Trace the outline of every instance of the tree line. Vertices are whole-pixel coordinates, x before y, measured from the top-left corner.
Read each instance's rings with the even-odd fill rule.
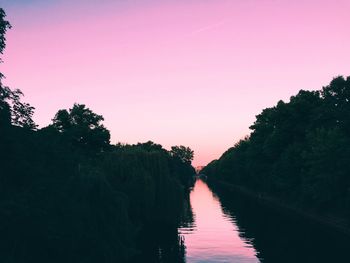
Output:
[[[265,194],[302,209],[329,216],[350,220],[350,77],[339,76],[333,79],[330,84],[317,91],[300,90],[298,94],[291,97],[289,102],[279,101],[276,106],[264,109],[256,118],[254,124],[250,126],[251,134],[237,143],[223,154],[218,160],[214,160],[204,168],[203,172],[212,180],[219,180],[252,190],[261,195]]]
[[[131,145],[110,143],[110,132],[103,124],[103,116],[95,113],[83,104],[74,104],[72,108],[59,110],[53,117],[52,122],[49,126],[39,129],[33,120],[34,107],[22,101],[23,93],[19,90],[13,90],[3,84],[4,75],[0,74],[0,250],[2,262],[124,262],[132,259],[139,252],[138,241],[142,232],[146,232],[148,225],[158,222],[165,225],[176,226],[180,220],[186,200],[185,195],[193,181],[194,169],[191,165],[194,153],[189,147],[173,146],[169,152],[160,145],[150,141]],[[6,42],[5,33],[11,26],[7,20],[4,10],[0,8],[0,51],[2,55]],[[184,252],[179,243],[178,250]]]

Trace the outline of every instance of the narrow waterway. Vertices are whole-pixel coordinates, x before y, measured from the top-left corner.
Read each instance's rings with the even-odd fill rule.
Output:
[[[206,183],[201,180],[197,180],[193,189],[190,195],[190,201],[194,219],[192,224],[179,228],[179,233],[184,239],[186,250],[186,262],[224,262],[253,263],[260,262],[256,255],[257,253],[252,245],[251,240],[241,237],[240,230],[237,225],[235,219],[232,215],[228,215],[223,212],[222,207],[219,200],[208,187]]]
[[[260,205],[253,200],[244,198],[240,195],[215,189],[215,194],[202,180],[197,180],[193,189],[190,194],[190,223],[184,223],[178,230],[181,243],[184,248],[183,262],[192,263],[200,262],[205,263],[223,262],[238,263],[253,263],[257,262],[264,263],[308,263],[350,262],[349,252],[350,248],[350,242],[349,238],[326,228],[292,215],[287,215]]]

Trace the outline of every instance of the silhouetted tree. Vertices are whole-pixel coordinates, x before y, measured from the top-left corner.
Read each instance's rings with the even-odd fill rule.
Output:
[[[100,123],[105,119],[100,115],[96,114],[93,112],[83,104],[74,104],[73,108],[67,110],[59,110],[54,117],[52,127],[54,127],[56,130],[69,137],[74,145],[78,146],[85,150],[95,152],[99,152],[108,148],[110,139],[110,132]]]
[[[22,102],[20,98],[24,95],[19,89],[13,91],[9,88],[3,85],[0,78],[0,125],[7,125],[12,124],[17,126],[34,130],[38,126],[34,122],[32,118],[35,108],[30,105],[30,104]]]
[[[221,180],[253,190],[260,194],[267,194],[293,205],[313,210],[319,213],[326,211],[331,214],[342,217],[346,216],[350,219],[350,88],[350,77],[345,78],[341,76],[333,79],[328,86],[324,87],[319,91],[307,91],[301,90],[296,96],[292,96],[289,102],[279,101],[276,106],[265,109],[259,114],[251,127],[252,131],[249,138],[241,141],[222,155],[220,159],[207,165],[202,172],[207,174],[210,180]]]
[[[0,54],[3,54],[3,50],[5,49],[6,45],[6,39],[5,35],[7,30],[11,28],[11,24],[4,18],[6,18],[6,14],[4,10],[1,7],[0,9]],[[1,63],[1,58],[0,61]]]
[[[3,127],[11,125],[11,109],[9,103],[6,101],[10,98],[8,96],[9,90],[8,88],[3,86],[1,79],[1,75],[0,77],[0,127]]]
[[[2,81],[4,77],[0,71],[0,127],[8,126],[11,124],[25,128],[32,129],[36,129],[37,126],[32,119],[34,108],[27,103],[21,102],[20,98],[24,94],[18,89],[12,90],[8,87],[4,85]],[[0,7],[0,54],[3,54],[3,51],[6,46],[6,40],[5,35],[8,29],[12,28],[11,27],[10,23],[5,19],[6,15],[4,10]],[[3,61],[0,57],[0,63]]]
[[[329,127],[333,127],[335,126],[340,127],[350,133],[350,77],[345,78],[341,76],[340,77],[334,78],[328,86],[324,87],[321,92],[322,97],[324,100],[323,110],[324,116],[323,120],[323,125],[327,125]]]
[[[166,225],[166,229],[176,230],[170,232],[172,243],[152,246],[152,254],[159,259],[149,261],[163,262],[163,259],[179,253],[183,261],[184,249],[182,243],[178,244],[176,227],[179,222],[184,201],[184,191],[187,186],[185,178],[191,176],[192,166],[173,158],[162,146],[151,141],[134,145],[122,145],[110,146],[109,142],[110,136],[109,132],[101,123],[104,118],[83,105],[75,103],[72,109],[58,111],[50,126],[37,130],[32,118],[34,108],[28,104],[21,102],[22,92],[18,90],[12,90],[2,84],[0,75],[0,253],[2,262],[99,262],[103,263],[116,262],[124,262],[131,259],[139,248],[138,241],[148,242],[149,236],[140,237],[149,227],[155,222]],[[4,19],[6,13],[0,8],[0,54],[5,46],[5,32],[11,26]],[[163,250],[162,258],[159,257],[159,246]]]
[[[178,158],[183,162],[185,163],[189,163],[189,165],[192,161],[194,156],[194,151],[187,147],[180,145],[182,146],[172,146],[170,152],[171,156]]]
[[[5,101],[8,99],[9,93],[8,95],[9,91],[8,88],[3,86],[2,81],[3,77],[4,77],[2,73],[0,71],[0,127],[6,126],[10,125],[11,119],[10,105]],[[6,45],[6,40],[5,35],[7,30],[11,27],[10,23],[6,20],[5,19],[6,15],[4,10],[0,7],[0,54],[3,54],[3,51]],[[0,63],[2,62],[2,58],[0,58]]]

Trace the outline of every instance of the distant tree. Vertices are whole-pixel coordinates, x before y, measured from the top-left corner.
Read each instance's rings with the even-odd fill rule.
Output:
[[[65,134],[71,139],[74,144],[83,148],[90,151],[101,151],[105,149],[109,146],[110,138],[110,133],[101,123],[104,119],[102,115],[96,114],[88,108],[83,104],[74,104],[73,108],[66,110],[59,110],[54,117],[52,127],[53,127],[60,132]]]
[[[191,163],[193,159],[194,155],[194,151],[187,147],[180,145],[182,146],[172,146],[170,152],[171,156],[179,158],[182,162],[187,163]]]

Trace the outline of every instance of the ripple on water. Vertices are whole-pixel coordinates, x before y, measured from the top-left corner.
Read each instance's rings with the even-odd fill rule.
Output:
[[[256,256],[256,252],[252,245],[251,241],[242,237],[241,233],[236,224],[236,219],[228,213],[224,213],[217,196],[213,194],[206,184],[198,179],[190,195],[190,201],[193,213],[194,223],[187,226],[185,225],[179,228],[179,234],[184,238],[186,249],[186,259],[188,263],[197,262],[204,262],[208,263],[215,262],[246,263],[256,263],[260,262]]]

